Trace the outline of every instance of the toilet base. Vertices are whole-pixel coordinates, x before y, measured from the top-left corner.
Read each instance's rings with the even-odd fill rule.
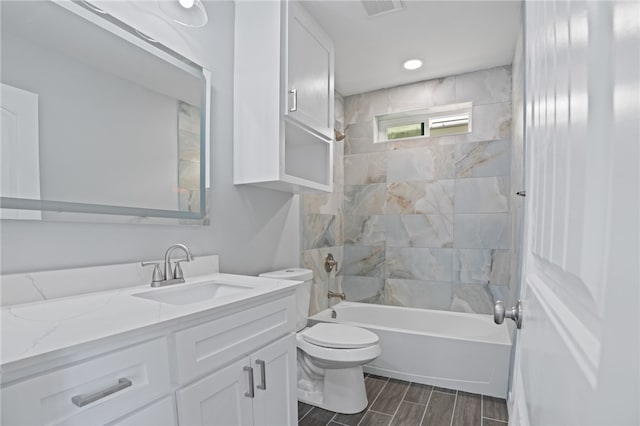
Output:
[[[299,377],[298,388],[298,400],[302,402],[322,408],[331,411],[344,414],[354,414],[363,411],[367,406],[367,400],[362,366],[339,369],[324,369],[324,378]]]

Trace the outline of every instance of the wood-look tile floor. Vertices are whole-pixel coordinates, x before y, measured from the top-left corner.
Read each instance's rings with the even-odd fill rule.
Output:
[[[303,426],[369,426],[403,425],[410,426],[426,425],[433,426],[506,426],[508,421],[506,401],[503,399],[414,383],[372,375],[367,375],[365,379],[366,392],[369,403],[366,409],[360,413],[349,415],[335,413],[299,402],[298,407],[298,425]]]

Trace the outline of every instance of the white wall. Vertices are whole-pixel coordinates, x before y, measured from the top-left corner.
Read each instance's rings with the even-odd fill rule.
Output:
[[[206,1],[210,22],[202,29],[189,29],[168,23],[159,13],[156,2],[95,2],[100,6],[152,37],[199,63],[212,72],[211,137],[211,171],[212,189],[209,203],[211,226],[127,225],[22,221],[1,221],[1,246],[2,273],[58,269],[161,258],[166,248],[172,243],[183,242],[190,246],[194,254],[220,254],[220,271],[248,274],[299,264],[299,202],[297,196],[259,188],[234,186],[232,182],[233,38],[234,4],[230,1]]]

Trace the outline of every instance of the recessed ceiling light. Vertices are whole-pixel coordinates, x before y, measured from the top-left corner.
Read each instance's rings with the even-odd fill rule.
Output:
[[[185,8],[188,9],[189,9],[194,6],[195,2],[195,0],[178,0],[180,5]]]
[[[422,65],[422,61],[418,59],[411,59],[404,62],[403,67],[408,70],[414,70],[420,68]]]

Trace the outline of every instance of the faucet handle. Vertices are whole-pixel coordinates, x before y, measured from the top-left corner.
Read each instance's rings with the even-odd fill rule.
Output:
[[[180,263],[184,260],[180,260],[175,262],[175,268],[174,266],[173,277],[175,279],[183,279],[184,277],[182,269],[180,265]]]
[[[156,262],[141,262],[142,267],[143,266],[154,266],[154,268],[152,278],[152,283],[155,283],[160,282],[164,280],[164,276],[160,268],[160,263]]]

